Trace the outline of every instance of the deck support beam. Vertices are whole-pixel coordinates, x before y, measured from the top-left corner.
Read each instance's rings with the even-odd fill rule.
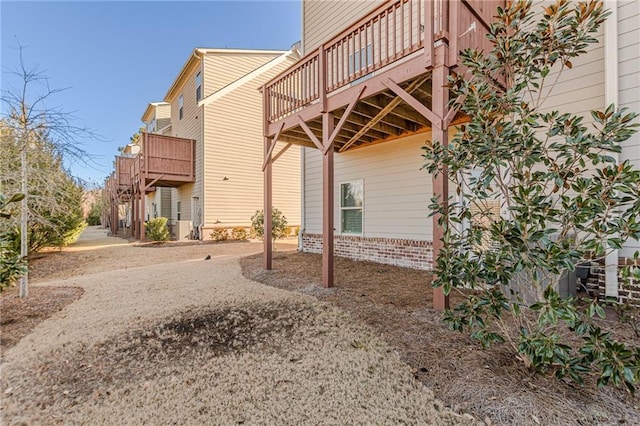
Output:
[[[146,210],[146,193],[144,184],[144,180],[140,182],[140,210],[139,239],[141,242],[145,242],[146,232],[145,218]]]
[[[435,48],[436,63],[432,75],[432,112],[436,118],[433,123],[432,136],[433,143],[448,145],[448,121],[452,119],[448,111],[449,91],[447,86],[449,71],[446,60],[448,53],[448,47],[445,43]],[[443,202],[445,219],[448,214],[448,198],[449,192],[447,167],[443,166],[442,172],[433,176],[433,186],[434,196]],[[433,215],[433,257],[434,267],[440,253],[444,246],[443,239],[444,229],[439,223],[440,215]],[[449,296],[444,294],[442,287],[432,288],[433,306],[435,310],[444,310],[449,308]]]
[[[334,115],[331,113],[323,113],[322,117],[323,123],[323,132],[322,171],[322,230],[323,236],[322,259],[322,283],[325,288],[334,287],[334,144],[331,136],[334,130]]]
[[[271,156],[272,148],[278,141],[272,139],[265,136],[264,141],[264,189],[264,206],[263,210],[264,224],[264,233],[263,237],[264,245],[263,257],[264,267],[265,270],[272,270],[272,192],[272,160]]]

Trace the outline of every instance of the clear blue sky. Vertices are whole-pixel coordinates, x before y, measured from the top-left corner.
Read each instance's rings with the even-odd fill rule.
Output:
[[[90,166],[76,162],[69,165],[73,174],[83,179],[99,183],[111,172],[113,157],[117,152],[117,147],[125,145],[141,125],[140,118],[149,102],[161,101],[194,47],[265,49],[286,50],[300,38],[300,1],[203,1],[197,2],[159,1],[117,2],[113,1],[53,2],[9,1],[1,0],[0,5],[2,88],[13,82],[6,69],[16,69],[18,54],[14,47],[19,43],[26,47],[24,55],[27,66],[41,65],[53,88],[70,87],[67,91],[55,95],[54,104],[75,115],[81,120],[78,124],[91,128],[106,141],[87,141],[83,148],[92,158]]]

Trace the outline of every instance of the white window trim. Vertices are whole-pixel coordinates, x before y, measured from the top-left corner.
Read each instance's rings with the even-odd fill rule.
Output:
[[[184,117],[184,98],[183,94],[181,94],[178,99],[178,114],[179,120],[182,120]]]
[[[339,217],[338,219],[339,225],[337,229],[339,230],[338,235],[357,236],[363,236],[365,228],[365,190],[364,179],[357,179],[353,180],[339,182],[338,189],[339,195],[338,193],[339,202],[338,206],[339,210]],[[355,183],[361,183],[363,196],[362,199],[362,207],[342,207],[342,185],[347,184],[353,184]],[[347,232],[343,232],[342,227],[342,210],[362,210],[362,221],[361,226],[362,232],[358,233]]]
[[[203,98],[202,87],[202,75],[201,71],[198,71],[195,76],[194,80],[195,86],[196,99],[196,103],[200,102]],[[200,98],[198,98],[198,89],[200,89]]]

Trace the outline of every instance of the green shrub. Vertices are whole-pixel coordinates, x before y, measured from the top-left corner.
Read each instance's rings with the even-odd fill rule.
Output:
[[[147,222],[146,227],[148,237],[153,241],[167,241],[169,238],[169,231],[167,225],[167,218],[163,217],[159,217],[150,220]]]
[[[248,237],[248,233],[246,229],[242,227],[234,227],[231,232],[231,238],[234,240],[246,240]]]
[[[103,207],[101,201],[97,201],[92,204],[89,212],[87,218],[87,222],[89,226],[101,225],[101,220],[103,211]]]
[[[210,235],[213,240],[219,242],[224,241],[228,239],[228,232],[226,228],[219,227],[213,229]]]
[[[287,219],[275,206],[272,210],[272,237],[274,240],[283,238],[287,236],[286,230],[287,228]],[[264,214],[263,210],[257,210],[251,219],[252,224],[251,229],[252,234],[259,239],[263,239],[264,235]]]
[[[21,256],[19,248],[16,250],[12,241],[10,234],[3,231],[0,235],[0,291],[14,283],[27,272],[27,260]],[[7,199],[4,195],[0,194],[0,217],[4,219],[10,219],[11,213],[7,208],[10,203],[14,203],[20,201],[24,198],[24,194],[15,194],[11,197]]]

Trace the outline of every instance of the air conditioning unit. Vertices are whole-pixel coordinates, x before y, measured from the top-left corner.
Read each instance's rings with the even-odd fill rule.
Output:
[[[185,241],[189,240],[190,233],[192,228],[192,221],[180,220],[176,221],[175,230],[175,237],[177,241]]]

